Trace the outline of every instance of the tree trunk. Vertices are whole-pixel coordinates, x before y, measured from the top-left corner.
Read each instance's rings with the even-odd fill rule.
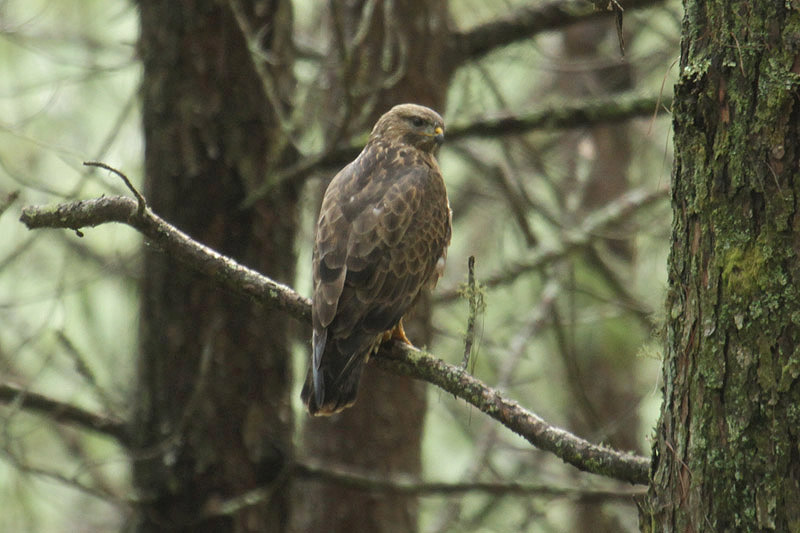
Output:
[[[654,446],[653,477],[648,501],[641,512],[643,531],[800,531],[800,312],[800,212],[797,205],[800,194],[800,111],[800,8],[796,2],[726,0],[702,1],[686,0],[679,82],[676,88],[674,116],[676,156],[673,179],[673,245],[669,261],[667,352],[664,367],[664,403]]]
[[[328,136],[340,136],[343,131],[354,133],[370,127],[380,115],[396,104],[410,102],[426,105],[442,112],[452,68],[445,64],[447,21],[447,3],[416,0],[392,3],[376,2],[329,3],[334,39],[329,67],[331,78],[327,101],[328,116],[337,116],[346,123],[334,125]],[[325,418],[307,418],[304,430],[305,455],[316,463],[347,468],[381,477],[396,475],[419,477],[421,473],[421,441],[426,407],[426,386],[408,378],[387,374],[371,365],[366,366],[356,404],[340,414]],[[417,502],[414,496],[381,495],[313,482],[297,487],[304,511],[298,513],[297,531],[323,531],[337,533],[415,531],[417,527]],[[417,306],[416,321],[406,322],[410,340],[420,347],[430,343],[427,305]],[[368,30],[359,43],[353,39],[363,24],[368,24]]]
[[[153,248],[146,247],[142,285],[141,340],[134,428],[139,450],[133,452],[133,477],[142,501],[137,518],[139,531],[284,531],[288,522],[288,497],[280,474],[290,456],[293,419],[288,395],[291,389],[288,320],[284,314],[266,312],[259,306],[221,290]],[[250,188],[262,181],[281,133],[241,32],[226,4],[208,0],[173,2],[142,0],[140,50],[144,67],[142,92],[146,158],[145,195],[155,211],[196,239],[282,282],[293,281],[296,191],[283,188],[246,210],[240,207]],[[252,26],[265,28],[260,45],[274,55],[272,76],[291,81],[285,45],[292,25],[288,2],[261,2],[258,16],[248,13]],[[257,487],[272,487],[271,495],[256,503],[223,512],[219,503]]]

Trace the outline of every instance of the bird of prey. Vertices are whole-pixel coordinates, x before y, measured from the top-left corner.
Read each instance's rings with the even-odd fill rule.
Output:
[[[311,415],[330,415],[351,406],[355,401],[363,367],[370,355],[385,341],[394,338],[410,344],[404,333],[401,320],[423,290],[434,286],[442,272],[451,234],[451,214],[444,182],[435,156],[444,138],[444,123],[440,115],[425,106],[402,103],[392,108],[377,121],[362,152],[333,178],[325,192],[316,229],[313,257],[312,351],[310,368],[302,392],[303,400]]]

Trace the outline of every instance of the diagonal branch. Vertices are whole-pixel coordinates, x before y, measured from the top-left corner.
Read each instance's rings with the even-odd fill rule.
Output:
[[[577,228],[568,231],[557,247],[539,249],[527,259],[509,264],[504,270],[483,279],[482,284],[488,289],[514,282],[523,274],[543,269],[564,259],[577,250],[587,247],[598,234],[602,234],[604,230],[637,213],[641,210],[667,197],[667,188],[652,190],[642,188],[628,191],[615,200],[589,214]],[[459,289],[450,288],[439,292],[433,300],[437,302],[449,302],[460,298]]]
[[[477,481],[465,483],[423,482],[408,478],[380,478],[351,471],[317,466],[299,462],[295,462],[286,468],[278,480],[267,486],[261,486],[225,499],[213,497],[203,505],[202,515],[206,517],[217,516],[230,516],[242,510],[271,500],[289,475],[296,479],[311,482],[319,482],[359,491],[369,492],[375,494],[398,494],[417,497],[458,495],[478,493],[500,496],[515,496],[544,498],[552,500],[562,498],[581,503],[604,503],[608,502],[633,503],[635,498],[642,496],[646,493],[645,489],[614,490],[585,488],[555,487],[550,485],[518,482],[498,483]]]
[[[466,401],[524,438],[537,448],[550,452],[566,462],[581,470],[635,484],[647,485],[650,459],[630,453],[624,453],[602,446],[593,444],[566,431],[549,424],[537,415],[525,409],[516,402],[505,397],[499,392],[487,386],[461,368],[454,366],[414,348],[395,341],[383,347],[373,359],[378,366],[394,373],[405,375],[431,383]]]
[[[645,97],[638,95],[617,95],[613,100],[604,99],[570,102],[531,112],[497,117],[477,118],[465,123],[456,123],[447,128],[446,137],[448,141],[523,134],[535,131],[548,131],[593,126],[599,124],[614,123],[636,118],[655,118],[661,111],[671,109],[672,102],[670,97]],[[244,204],[248,205],[283,183],[300,183],[315,171],[336,171],[357,157],[364,143],[336,147],[304,158],[295,164],[279,171],[249,197]]]
[[[97,199],[59,204],[54,206],[34,206],[24,208],[20,219],[29,229],[52,228],[66,228],[76,230],[110,222],[124,223],[134,228],[172,257],[186,263],[199,272],[208,276],[227,289],[272,308],[284,311],[297,319],[310,320],[310,302],[287,286],[269,279],[198,242],[157,216],[148,208],[138,215],[138,203],[128,197],[103,197]]]
[[[534,3],[511,10],[504,16],[452,35],[453,46],[457,52],[457,62],[462,63],[466,61],[478,59],[497,49],[534,36],[542,32],[557,30],[578,22],[587,21],[602,17],[612,16],[612,12],[593,9],[586,0],[557,0],[544,4]],[[623,9],[643,8],[663,4],[665,0],[626,0],[621,2]]]
[[[0,382],[0,404],[12,404],[21,409],[44,415],[57,422],[72,425],[114,438],[123,445],[128,442],[127,428],[124,421],[110,416],[101,415],[59,400],[28,390],[21,386],[5,382]]]
[[[550,425],[542,419],[460,369],[412,348],[394,344],[384,346],[372,360],[382,367],[396,373],[429,382],[463,399],[525,438],[536,447],[550,452],[581,470],[637,484],[648,484],[649,459],[620,452],[592,444],[563,430]],[[75,230],[108,222],[121,222],[134,227],[163,250],[201,273],[208,275],[226,289],[248,297],[272,308],[284,311],[305,322],[310,320],[310,302],[291,289],[247,268],[195,241],[154,214],[149,208],[137,215],[137,202],[121,196],[42,207],[33,206],[24,208],[21,219],[29,228],[67,228]]]
[[[589,100],[573,103],[562,103],[553,107],[522,114],[476,120],[463,126],[456,125],[448,129],[447,134],[448,141],[466,138],[493,137],[522,134],[535,130],[555,130],[579,127],[588,127],[599,124],[608,124],[620,122],[639,117],[653,117],[659,110],[670,109],[672,103],[670,97],[643,97],[636,95],[629,94],[616,96],[612,99],[603,99]]]
[[[472,493],[480,493],[498,495],[534,496],[554,499],[559,498],[566,498],[586,503],[612,501],[632,502],[632,498],[644,494],[643,489],[613,490],[564,487],[556,487],[546,484],[519,482],[491,482],[477,481],[456,483],[446,482],[424,482],[409,478],[398,477],[389,479],[352,471],[297,462],[291,468],[296,477],[312,481],[323,482],[352,489],[380,493],[401,494],[418,496],[457,495]]]

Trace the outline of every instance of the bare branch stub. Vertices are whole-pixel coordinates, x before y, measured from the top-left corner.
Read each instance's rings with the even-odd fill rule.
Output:
[[[82,163],[84,166],[97,167],[107,170],[115,174],[122,179],[127,188],[130,190],[137,200],[138,205],[137,210],[137,215],[142,216],[147,206],[145,199],[143,196],[124,173],[104,163],[95,161],[86,161]]]
[[[482,297],[476,282],[475,275],[475,256],[470,256],[468,260],[468,279],[466,291],[468,296],[469,312],[465,337],[465,345],[462,366],[464,370],[468,369],[475,337],[475,326],[477,315],[481,311]],[[474,360],[473,362],[473,370],[474,368]]]

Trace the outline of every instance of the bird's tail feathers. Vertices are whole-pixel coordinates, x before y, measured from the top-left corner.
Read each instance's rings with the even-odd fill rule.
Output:
[[[323,374],[320,370],[323,355],[327,340],[327,328],[320,331],[315,329],[313,333],[313,355],[311,365],[311,374],[314,393],[314,398],[317,405],[322,405],[324,400],[325,392],[325,381],[323,378]],[[305,385],[303,399],[305,400]]]
[[[311,415],[319,416],[337,413],[352,405],[356,401],[361,374],[368,355],[359,351],[348,356],[338,352],[336,345],[328,345],[323,347],[324,353],[317,354],[319,344],[315,343],[314,348],[314,356],[301,395],[302,399]],[[345,364],[335,364],[341,361]]]

